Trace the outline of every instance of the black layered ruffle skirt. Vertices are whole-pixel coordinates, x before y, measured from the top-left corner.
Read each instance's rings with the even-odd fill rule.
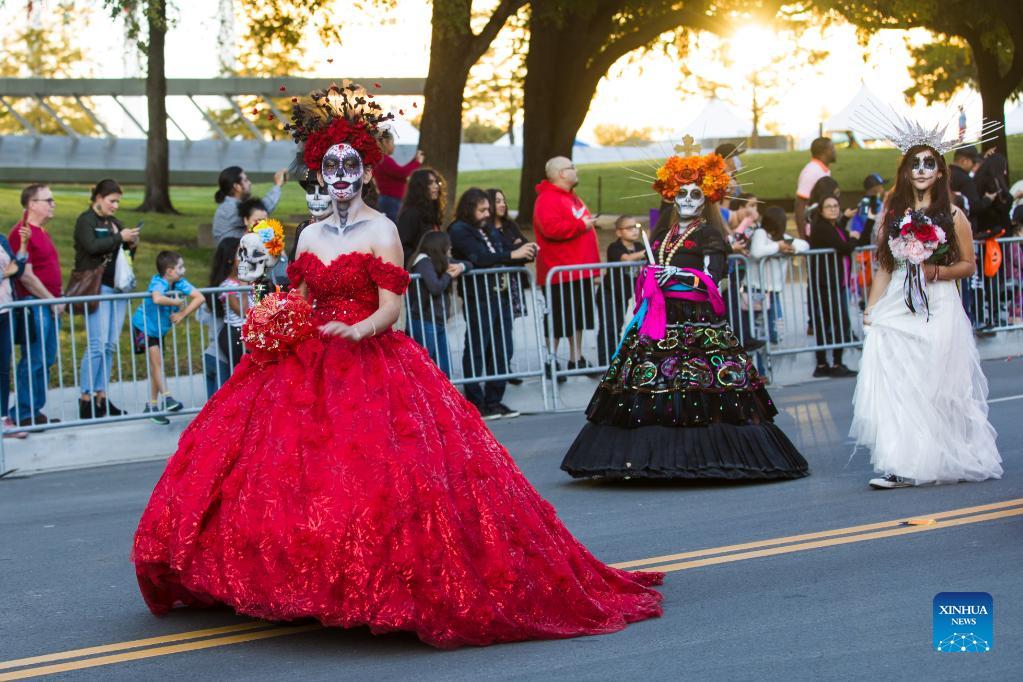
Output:
[[[757,370],[724,319],[713,314],[708,304],[667,300],[667,337],[656,342],[631,329],[586,409],[587,421],[566,455],[560,467],[574,477],[604,478],[769,480],[799,478],[809,474],[807,462],[783,432],[773,422],[776,409]]]

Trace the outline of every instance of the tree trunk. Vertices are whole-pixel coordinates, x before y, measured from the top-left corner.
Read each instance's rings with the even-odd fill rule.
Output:
[[[420,131],[420,146],[424,153],[427,164],[441,174],[444,179],[449,216],[451,215],[457,199],[457,174],[461,139],[463,94],[471,63],[466,67],[464,51],[457,41],[440,35],[435,21],[431,48],[429,69],[424,91],[425,103]]]
[[[518,221],[520,225],[531,224],[536,193],[535,185],[544,179],[544,168],[547,160],[555,156],[571,157],[576,133],[584,120],[601,74],[595,78],[586,68],[584,62],[586,53],[578,38],[579,32],[572,27],[557,28],[553,23],[532,21],[530,31],[530,45],[526,60],[527,68],[524,89],[523,157],[520,184]],[[559,68],[549,68],[556,63]]]
[[[421,146],[428,164],[441,173],[446,183],[448,216],[452,216],[457,199],[457,175],[461,136],[462,110],[465,86],[469,71],[489,46],[510,15],[524,5],[526,0],[501,0],[493,10],[487,23],[478,33],[473,33],[471,26],[471,2],[467,0],[433,0],[429,70],[424,90],[424,109],[420,132]]]
[[[1007,95],[1013,88],[1006,88],[999,67],[999,60],[997,55],[987,50],[981,45],[970,42],[972,54],[977,70],[978,89],[981,93],[983,118],[985,122],[990,121],[999,122],[1001,126],[997,132],[997,138],[982,144],[983,151],[993,147],[1000,153],[1008,157],[1007,150],[1007,142],[1004,126],[1004,106]]]
[[[146,179],[144,201],[136,210],[146,212],[177,213],[172,204],[169,193],[169,149],[167,131],[165,56],[166,16],[165,0],[151,0],[148,23],[149,35],[147,50],[147,66],[146,89],[148,108],[148,129],[146,151]]]

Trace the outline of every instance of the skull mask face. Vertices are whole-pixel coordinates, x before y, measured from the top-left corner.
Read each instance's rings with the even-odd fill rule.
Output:
[[[931,188],[937,180],[939,175],[937,159],[931,151],[926,150],[917,153],[911,161],[911,176],[912,182],[915,188],[922,191]]]
[[[706,198],[698,184],[690,183],[681,186],[676,195],[674,201],[679,217],[683,220],[693,220],[701,215],[706,199]]]
[[[238,276],[240,280],[250,283],[260,280],[277,264],[278,258],[269,254],[259,234],[250,232],[244,235],[240,241],[238,253]]]
[[[321,173],[329,195],[334,199],[341,202],[349,202],[355,197],[360,195],[363,183],[364,165],[358,152],[348,144],[339,144],[331,147],[326,151],[321,162]]]
[[[319,220],[330,214],[331,210],[331,198],[326,185],[322,185],[316,182],[314,177],[310,181],[304,184],[307,205],[310,215],[315,219]]]

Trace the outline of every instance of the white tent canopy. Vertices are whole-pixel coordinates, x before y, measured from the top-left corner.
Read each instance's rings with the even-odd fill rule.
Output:
[[[682,128],[673,132],[671,139],[680,139],[685,135],[691,135],[697,139],[744,138],[750,135],[752,128],[752,124],[721,100],[715,98],[710,100],[699,115]]]
[[[395,138],[396,145],[414,145],[418,146],[420,134],[418,130],[406,120],[400,117],[396,117],[387,124]]]
[[[1023,105],[1019,105],[1013,110],[1006,113],[1005,118],[1005,126],[1007,134],[1014,134],[1023,133]]]
[[[850,102],[840,111],[826,121],[824,127],[826,131],[848,131],[857,129],[852,120],[856,111],[875,105],[882,111],[888,111],[882,100],[875,96],[866,85],[862,85],[860,89]]]

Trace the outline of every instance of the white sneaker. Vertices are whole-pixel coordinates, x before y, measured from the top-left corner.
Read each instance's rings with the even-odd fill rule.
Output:
[[[909,479],[903,478],[893,474],[889,474],[883,477],[871,479],[868,484],[873,488],[878,489],[890,489],[912,487],[913,483]]]

